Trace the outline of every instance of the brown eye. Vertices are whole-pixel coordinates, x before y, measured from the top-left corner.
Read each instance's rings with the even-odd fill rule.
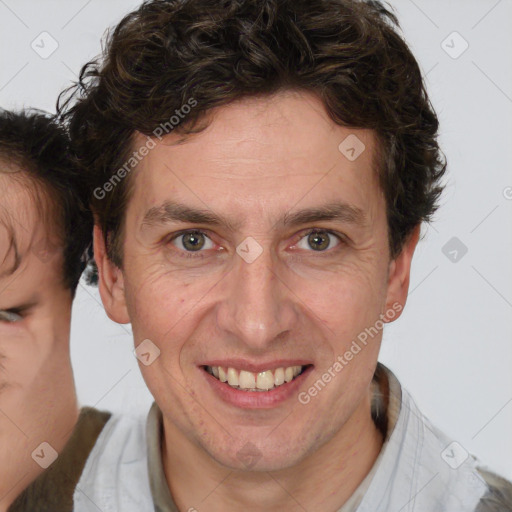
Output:
[[[312,249],[318,251],[322,251],[328,248],[330,244],[329,234],[325,232],[314,232],[308,235],[308,243]]]
[[[311,249],[316,252],[324,252],[337,246],[341,243],[341,237],[334,233],[326,230],[314,229],[305,233],[301,239],[297,244],[297,248],[311,251]]]
[[[195,233],[190,233],[183,236],[183,246],[188,250],[194,251],[199,250],[205,245],[204,235]]]
[[[182,233],[175,237],[172,241],[173,245],[182,250],[189,252],[198,252],[204,248],[208,249],[213,247],[213,244],[209,238],[203,232],[199,231],[190,231],[188,232]],[[211,244],[208,247],[208,241]]]

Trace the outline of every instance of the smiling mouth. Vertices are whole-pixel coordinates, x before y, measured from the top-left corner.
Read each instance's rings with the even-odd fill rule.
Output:
[[[231,367],[211,366],[203,366],[203,369],[218,380],[237,390],[263,392],[271,390],[284,385],[292,381],[302,374],[310,365],[298,366],[282,367],[255,373],[249,371],[236,369]]]

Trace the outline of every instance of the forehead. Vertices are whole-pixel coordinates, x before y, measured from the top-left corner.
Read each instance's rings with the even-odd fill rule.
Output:
[[[21,264],[22,257],[27,251],[36,226],[36,218],[35,209],[28,191],[24,182],[14,178],[8,174],[0,173],[0,277],[13,274]]]
[[[31,262],[33,256],[38,256],[41,262],[43,252],[47,251],[48,247],[55,243],[55,237],[50,233],[46,226],[52,225],[48,221],[51,214],[49,205],[40,192],[36,189],[37,185],[31,180],[25,177],[20,173],[13,174],[0,172],[0,279],[8,277],[18,272]]]
[[[302,92],[289,91],[268,97],[243,99],[210,112],[208,128],[184,139],[178,134],[171,134],[158,143],[140,163],[136,171],[135,194],[138,203],[152,206],[168,199],[170,195],[199,206],[220,205],[236,208],[240,216],[252,208],[253,213],[263,210],[270,212],[278,206],[289,209],[298,201],[304,205],[338,200],[341,191],[343,200],[364,203],[369,200],[368,191],[379,192],[375,161],[375,137],[372,131],[339,126],[331,120],[322,103],[315,95]],[[138,137],[136,144],[143,144],[146,138]]]

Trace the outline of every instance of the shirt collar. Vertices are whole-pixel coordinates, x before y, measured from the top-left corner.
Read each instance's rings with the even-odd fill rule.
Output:
[[[384,454],[390,451],[388,447],[391,436],[395,429],[401,408],[402,398],[402,390],[399,382],[393,373],[381,363],[378,363],[372,383],[373,392],[372,395],[372,418],[377,427],[383,432],[384,439],[382,448],[370,471],[347,501],[337,512],[356,512],[371,484],[381,464]]]
[[[150,487],[154,504],[154,508],[155,512],[179,512],[172,497],[166,480],[161,452],[163,433],[163,418],[162,413],[155,401],[151,406],[147,419],[146,438],[148,449],[148,467]]]

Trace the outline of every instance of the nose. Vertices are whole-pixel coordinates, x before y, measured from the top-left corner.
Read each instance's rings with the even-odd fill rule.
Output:
[[[281,339],[298,324],[298,309],[293,299],[294,295],[283,278],[278,275],[278,262],[274,262],[269,248],[265,248],[256,260],[249,263],[237,254],[234,255],[235,261],[232,269],[223,281],[224,294],[217,310],[217,320],[219,328],[227,337],[245,345],[249,349],[257,352],[269,349],[275,341]]]

